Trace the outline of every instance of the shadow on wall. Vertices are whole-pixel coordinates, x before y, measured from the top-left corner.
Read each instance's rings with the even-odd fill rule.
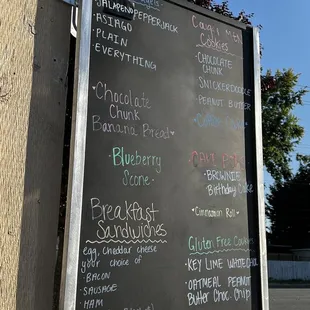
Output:
[[[68,186],[69,172],[70,150],[72,120],[73,91],[74,87],[75,50],[76,48],[76,38],[71,35],[70,44],[70,55],[69,59],[68,80],[67,102],[66,111],[65,123],[64,144],[63,153],[62,176],[61,188],[59,220],[58,225],[58,235],[57,260],[55,273],[54,290],[54,305],[53,310],[59,310],[59,303],[61,282],[62,264],[63,256],[64,238],[66,215],[67,194]]]
[[[58,223],[62,161],[66,103],[68,59],[69,55],[70,25],[70,6],[59,0],[37,0],[37,6],[36,19],[32,26],[31,33],[34,37],[34,51],[32,85],[26,157],[23,211],[21,222],[20,253],[19,261],[18,284],[16,299],[16,310],[45,310],[52,309],[53,299],[53,286],[56,257],[57,227]]]

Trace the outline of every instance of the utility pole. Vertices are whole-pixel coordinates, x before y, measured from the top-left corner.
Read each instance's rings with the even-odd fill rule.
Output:
[[[54,272],[56,260],[57,229],[61,180],[63,143],[66,100],[66,81],[68,65],[70,32],[70,13],[71,7],[60,0],[12,0],[1,1],[0,16],[0,310],[52,310]]]

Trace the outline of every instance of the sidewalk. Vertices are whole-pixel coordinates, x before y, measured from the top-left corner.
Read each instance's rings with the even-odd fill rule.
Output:
[[[283,283],[269,282],[269,288],[310,288],[310,282],[301,283],[295,282],[297,283],[291,282]]]

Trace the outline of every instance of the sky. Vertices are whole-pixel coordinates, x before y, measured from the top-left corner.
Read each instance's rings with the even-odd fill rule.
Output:
[[[306,86],[310,86],[310,14],[310,0],[300,0],[296,1],[282,0],[229,0],[229,5],[232,11],[237,15],[243,8],[247,14],[254,13],[254,17],[252,20],[254,26],[261,24],[263,27],[260,33],[260,41],[264,47],[261,63],[264,70],[271,69],[272,71],[293,68],[295,73],[300,73],[299,85]],[[305,130],[305,134],[301,144],[297,147],[296,151],[302,154],[310,154],[310,93],[304,97],[304,106],[298,107],[294,110],[294,114],[299,118],[299,124],[303,126]],[[264,179],[267,186],[273,182],[271,176],[265,173]],[[294,171],[298,168],[298,164],[295,160],[291,163]],[[294,159],[296,154],[291,154]]]

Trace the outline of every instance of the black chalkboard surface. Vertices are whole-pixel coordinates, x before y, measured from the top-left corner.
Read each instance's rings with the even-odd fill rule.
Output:
[[[240,310],[261,309],[260,270],[256,172],[253,58],[253,30],[238,22],[230,21],[184,1],[139,0],[127,1],[95,0],[92,6],[92,25],[83,201],[80,241],[76,309],[137,310],[201,309],[224,310],[229,309]]]

